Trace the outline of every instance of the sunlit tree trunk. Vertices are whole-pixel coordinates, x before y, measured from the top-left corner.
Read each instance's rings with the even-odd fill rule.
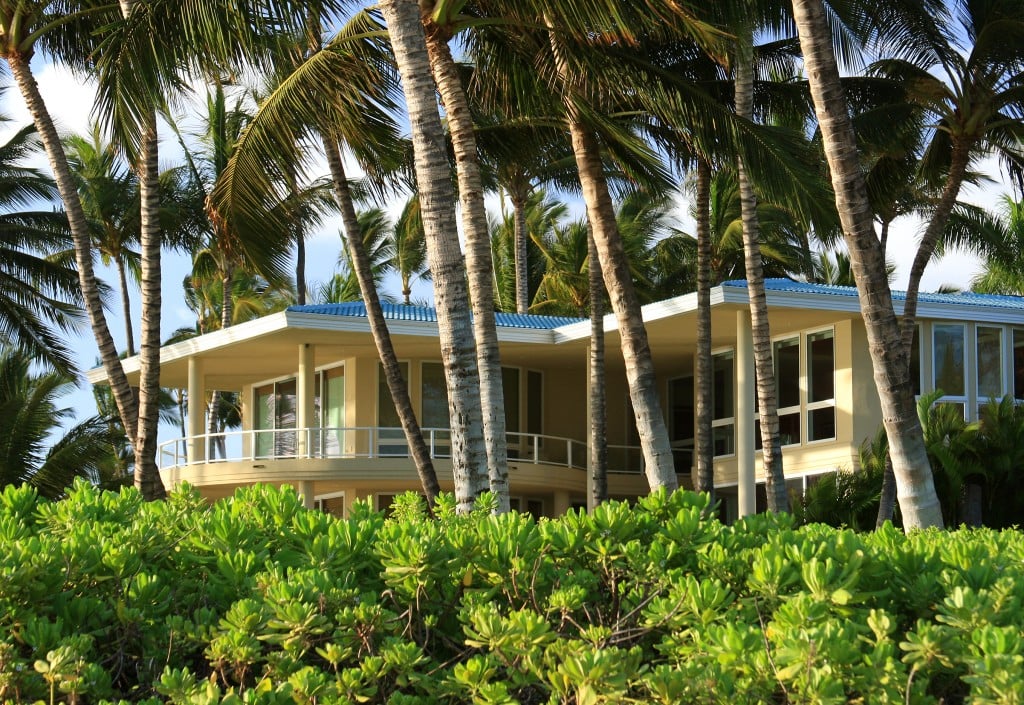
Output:
[[[741,210],[745,267],[751,322],[762,447],[762,463],[765,480],[768,509],[774,512],[788,511],[788,498],[786,490],[780,441],[776,386],[760,242],[760,226],[757,210],[757,198],[743,158],[737,158],[737,171]],[[753,52],[751,31],[747,28],[741,30],[738,38],[734,70],[734,83],[736,110],[738,116],[749,120],[753,118]]]
[[[604,324],[604,285],[596,243],[588,223],[588,277],[591,327],[589,357],[589,416],[590,420],[589,437],[590,472],[592,479],[592,504],[597,505],[608,500],[608,486],[607,469],[608,459]]]
[[[528,197],[519,193],[511,193],[510,198],[513,208],[513,223],[516,312],[520,314],[528,314],[529,302],[528,236],[526,214]]]
[[[336,141],[324,136],[322,140],[343,225],[346,233],[352,267],[358,281],[372,335],[378,352],[387,385],[398,416],[429,507],[433,507],[440,489],[431,457],[413,408],[406,380],[402,376],[401,369],[382,310],[372,271],[370,260],[367,254],[339,148]]]
[[[652,358],[639,302],[618,228],[596,137],[584,123],[575,104],[566,62],[556,37],[548,22],[550,42],[559,76],[563,84],[563,93],[572,143],[584,199],[597,248],[605,284],[618,325],[628,384],[643,455],[647,480],[652,490],[663,488],[674,491],[678,486],[668,434],[658,395]]]
[[[697,242],[697,347],[695,365],[695,414],[696,420],[694,457],[696,468],[696,490],[710,494],[712,505],[715,500],[712,427],[712,385],[713,370],[711,334],[711,311],[710,292],[712,283],[711,262],[712,257],[710,211],[711,165],[701,157],[696,165],[696,190],[695,199],[697,214],[696,220]]]
[[[856,281],[887,436],[904,524],[909,529],[944,525],[909,379],[906,348],[900,344],[900,327],[894,313],[880,243],[876,237],[853,130],[841,85],[822,0],[793,0],[793,7],[809,83],[832,179],[837,205]]]
[[[379,6],[387,24],[405,95],[414,150],[415,171],[426,238],[429,263],[434,285],[442,359],[445,371],[451,423],[453,471],[458,511],[466,512],[471,509],[476,498],[489,487],[479,390],[480,382],[469,310],[465,268],[458,240],[450,169],[444,145],[444,137],[435,97],[435,91],[418,4],[412,0],[384,0]]]
[[[496,495],[498,513],[509,511],[508,467],[506,425],[500,356],[496,327],[493,284],[494,278],[490,238],[487,222],[473,120],[457,66],[451,54],[446,35],[428,17],[424,17],[428,53],[434,77],[444,105],[456,162],[460,206],[466,246],[466,262],[473,313],[473,325],[480,382],[480,397],[490,490]]]

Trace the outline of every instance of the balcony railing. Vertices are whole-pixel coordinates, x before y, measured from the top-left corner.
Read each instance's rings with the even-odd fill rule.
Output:
[[[158,462],[161,469],[208,463],[287,459],[351,459],[406,458],[411,455],[402,428],[374,427],[315,428],[302,429],[254,430],[206,434],[164,442],[159,447]],[[539,434],[508,433],[509,461],[581,469],[587,468],[588,454],[586,444],[573,439]],[[609,446],[609,472],[626,473],[639,473],[644,470],[639,446]],[[438,428],[426,428],[422,431],[432,459],[445,459],[451,456],[451,430]]]

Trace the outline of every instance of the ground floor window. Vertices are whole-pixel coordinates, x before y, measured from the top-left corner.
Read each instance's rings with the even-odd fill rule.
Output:
[[[735,454],[735,353],[730,350],[713,355],[712,360],[712,444],[715,457],[731,455]]]

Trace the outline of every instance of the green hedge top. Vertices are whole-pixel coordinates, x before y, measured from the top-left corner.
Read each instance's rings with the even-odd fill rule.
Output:
[[[209,507],[188,488],[159,503],[144,503],[132,489],[114,495],[79,482],[63,502],[45,502],[29,488],[6,488],[0,495],[0,700],[84,703],[111,700],[186,703],[729,703],[955,702],[1010,703],[1024,701],[1024,619],[1024,539],[1019,531],[921,532],[907,536],[890,527],[865,535],[815,525],[795,528],[789,516],[759,515],[726,527],[705,515],[707,497],[685,492],[647,496],[635,508],[619,502],[539,523],[524,514],[455,516],[451,498],[442,500],[436,521],[425,518],[415,496],[404,498],[390,519],[358,502],[347,520],[304,509],[295,491],[256,486]]]

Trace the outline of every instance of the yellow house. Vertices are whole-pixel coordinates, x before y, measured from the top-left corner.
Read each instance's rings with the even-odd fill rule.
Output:
[[[161,444],[158,459],[165,485],[188,481],[212,499],[229,495],[238,486],[261,482],[297,485],[309,504],[342,514],[356,498],[370,498],[383,509],[397,493],[419,487],[379,365],[362,303],[301,306],[161,349],[161,385],[188,390],[188,436]],[[858,445],[880,428],[880,412],[856,289],[777,280],[766,282],[776,372],[785,475],[792,490],[799,491],[816,475],[855,467]],[[589,327],[588,320],[498,313],[510,457],[510,491],[514,508],[550,516],[587,503],[587,370]],[[1010,394],[1024,401],[1024,298],[966,294],[922,294],[912,364],[918,393],[938,388],[971,419],[986,400]],[[734,280],[712,289],[713,423],[716,486],[727,520],[757,510],[763,498],[746,282]],[[645,306],[643,311],[681,485],[689,486],[694,432],[694,359],[696,336],[696,296],[692,294]],[[385,304],[385,315],[443,488],[451,491],[447,407],[434,310]],[[633,497],[647,492],[614,321],[606,320],[609,463],[609,493],[614,497]],[[206,434],[204,401],[210,389],[240,393],[243,429],[211,437]],[[138,358],[124,361],[130,379],[138,375]],[[87,375],[93,384],[106,381],[101,368]],[[893,293],[898,314],[903,295]]]

